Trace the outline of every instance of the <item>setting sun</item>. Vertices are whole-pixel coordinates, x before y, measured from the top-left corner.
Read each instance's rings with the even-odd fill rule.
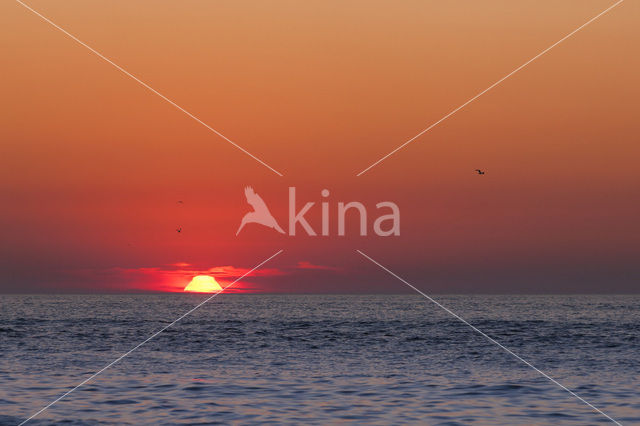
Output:
[[[216,281],[214,277],[206,275],[199,275],[194,277],[188,285],[184,289],[185,292],[206,292],[204,293],[218,292],[222,290],[222,288],[218,282]]]

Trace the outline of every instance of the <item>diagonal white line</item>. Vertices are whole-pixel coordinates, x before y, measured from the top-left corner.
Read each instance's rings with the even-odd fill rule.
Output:
[[[206,128],[231,144],[238,149],[275,173],[282,177],[283,175],[278,171],[259,158],[255,156],[245,149],[191,113],[174,102],[170,99],[147,84],[88,45],[29,6],[20,0],[15,1],[24,7],[57,29],[79,44],[86,48],[99,57],[126,75],[182,112]]]
[[[534,370],[582,402],[614,423],[621,426],[620,423],[590,403],[562,384],[521,357],[473,325],[457,314],[441,304],[381,264],[364,253],[360,250],[355,250],[361,255],[391,275],[402,282],[427,299],[469,327],[482,336]]]
[[[218,295],[223,292],[254,271],[284,251],[280,250],[260,263],[228,285],[201,302],[169,324],[159,330],[137,345],[86,379],[81,382],[77,385],[63,394],[59,397],[20,423],[20,426],[26,423],[64,398],[109,368],[123,359],[149,341],[187,316]]]
[[[479,93],[431,125],[384,156],[357,174],[356,176],[360,176],[389,157],[394,154],[438,125],[492,89],[548,52],[552,49],[572,36],[605,14],[623,2],[625,0],[618,0],[618,1],[579,27],[526,62]]]

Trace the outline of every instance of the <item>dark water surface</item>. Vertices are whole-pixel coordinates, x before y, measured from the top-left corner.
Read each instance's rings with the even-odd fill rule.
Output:
[[[347,422],[385,424],[587,424],[610,423],[606,418],[420,296],[220,295],[34,419],[32,424],[173,424],[258,423],[319,424]],[[207,295],[144,295],[0,296],[0,424],[17,424],[191,308]],[[440,302],[623,424],[640,424],[640,296],[436,296]]]

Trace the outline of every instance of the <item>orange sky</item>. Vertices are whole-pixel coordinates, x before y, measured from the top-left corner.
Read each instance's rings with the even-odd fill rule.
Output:
[[[152,279],[139,283],[112,272],[119,270],[165,270],[168,265],[186,261],[195,271],[224,266],[251,268],[280,249],[286,250],[268,266],[284,273],[248,279],[246,286],[257,291],[404,291],[402,286],[355,253],[357,247],[427,290],[439,292],[637,291],[640,268],[638,130],[640,3],[627,1],[360,178],[355,174],[608,7],[614,1],[365,1],[249,2],[85,1],[51,2],[32,0],[28,4],[284,174],[277,176],[13,1],[0,3],[0,146],[1,245],[0,291],[116,291],[166,289]],[[234,236],[242,215],[249,210],[242,191],[245,185],[252,185],[286,228],[287,188],[295,185],[302,200],[321,202],[320,191],[328,187],[332,203],[357,200],[371,207],[383,200],[395,201],[401,209],[401,237],[289,237],[255,225]],[[325,269],[300,269],[297,262],[310,262]],[[488,170],[484,177],[473,174],[476,167]]]

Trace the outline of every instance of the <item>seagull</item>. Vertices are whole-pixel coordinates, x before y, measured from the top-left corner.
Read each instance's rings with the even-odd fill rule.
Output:
[[[476,174],[483,175],[485,174],[485,172],[479,169],[475,169],[475,171],[478,173]]]
[[[249,204],[253,207],[253,211],[248,213],[242,218],[240,226],[235,234],[238,235],[242,228],[249,223],[257,223],[274,229],[280,233],[284,234],[284,232],[270,212],[267,206],[263,200],[253,189],[254,188],[247,186],[244,191],[247,202]]]
[[[180,227],[176,229],[177,234],[178,233],[181,233],[182,229],[182,227]]]

